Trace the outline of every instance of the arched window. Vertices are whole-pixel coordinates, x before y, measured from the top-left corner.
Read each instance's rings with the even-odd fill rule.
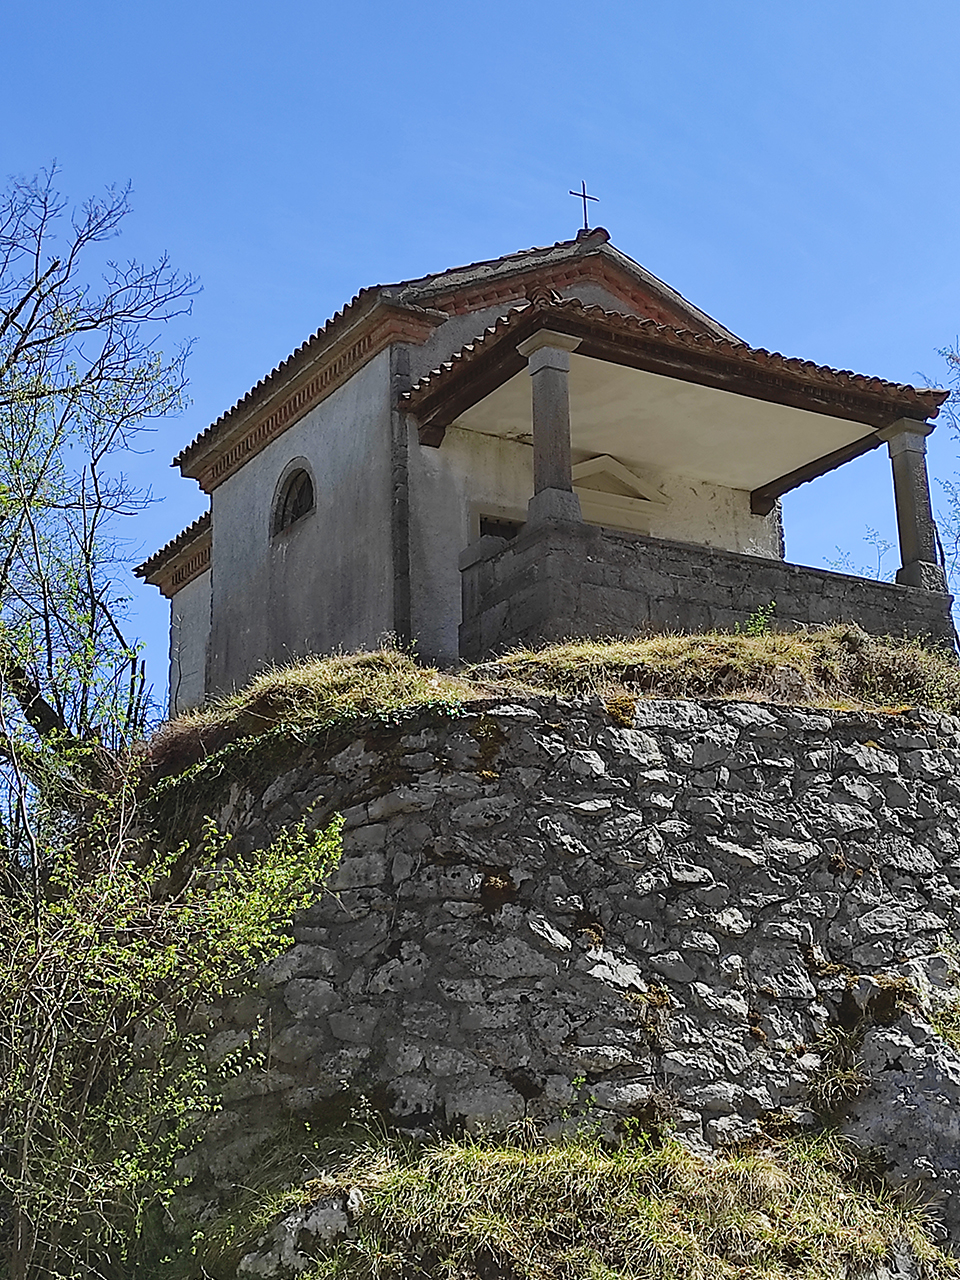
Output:
[[[280,533],[311,512],[314,508],[314,491],[311,476],[305,469],[297,469],[288,476],[281,490],[276,506],[273,527],[274,534]]]

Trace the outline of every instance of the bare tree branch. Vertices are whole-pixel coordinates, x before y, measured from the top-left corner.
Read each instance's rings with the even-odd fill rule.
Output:
[[[58,190],[55,166],[33,178],[14,180],[0,197],[0,705],[0,815],[0,836],[8,857],[29,856],[21,797],[40,783],[25,763],[15,777],[11,769],[10,743],[24,762],[33,750],[58,750],[58,803],[72,809],[70,769],[91,769],[95,756],[109,772],[109,750],[121,750],[141,730],[146,706],[142,663],[124,628],[126,602],[117,584],[117,566],[123,560],[114,522],[141,509],[151,498],[131,485],[117,463],[153,420],[179,410],[183,404],[188,341],[164,355],[157,342],[164,325],[189,311],[196,280],[173,269],[166,254],[146,264],[104,255],[104,247],[118,235],[130,210],[130,187],[110,188],[72,211]],[[48,804],[46,822],[62,821]]]

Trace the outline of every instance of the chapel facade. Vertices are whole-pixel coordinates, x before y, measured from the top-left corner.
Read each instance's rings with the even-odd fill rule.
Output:
[[[752,348],[612,245],[602,228],[563,242],[393,285],[365,289],[178,455],[174,463],[210,496],[210,510],[136,570],[171,600],[170,713],[242,684],[264,666],[309,654],[375,648],[390,636],[441,665],[481,657],[518,642],[734,625],[775,600],[778,625],[849,620],[871,631],[953,641],[950,606],[930,504],[924,441],[947,393],[868,378]],[[778,497],[789,490],[884,444],[891,455],[902,561],[895,585],[785,563]]]

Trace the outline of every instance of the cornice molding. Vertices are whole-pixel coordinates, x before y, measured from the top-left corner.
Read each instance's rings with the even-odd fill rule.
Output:
[[[246,415],[200,438],[177,458],[182,474],[196,479],[205,492],[210,493],[302,417],[348,381],[350,377],[389,346],[397,342],[422,344],[446,317],[444,313],[411,308],[380,300],[351,330],[325,351],[320,352],[305,368],[291,372],[289,380],[276,387],[259,403],[253,405]]]
[[[497,305],[526,303],[534,283],[559,292],[575,284],[590,281],[601,285],[648,318],[667,325],[678,322],[689,325],[690,317],[667,299],[659,298],[654,290],[646,288],[604,255],[600,250],[579,258],[523,269],[502,278],[480,283],[475,286],[439,292],[429,298],[429,304],[451,314],[462,315]]]
[[[189,557],[176,565],[168,576],[164,575],[163,579],[157,583],[163,595],[170,598],[189,583],[210,569],[212,538],[209,534],[203,544],[195,548]]]
[[[212,537],[211,515],[208,511],[147,560],[135,568],[134,574],[151,585],[157,586],[165,597],[171,598],[179,591],[210,568]]]

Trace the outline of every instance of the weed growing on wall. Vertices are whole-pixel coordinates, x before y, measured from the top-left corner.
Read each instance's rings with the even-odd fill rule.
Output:
[[[754,637],[767,635],[772,629],[772,623],[776,610],[776,602],[772,601],[765,605],[761,605],[752,613],[748,617],[742,625],[738,622],[734,624],[734,633]]]

